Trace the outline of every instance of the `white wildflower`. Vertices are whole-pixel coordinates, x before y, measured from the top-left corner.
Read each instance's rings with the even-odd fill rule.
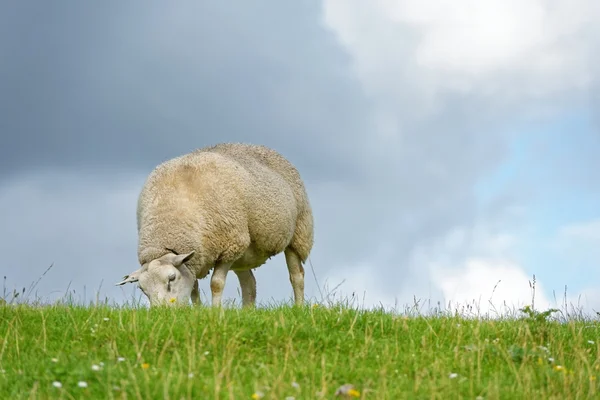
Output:
[[[59,359],[58,361],[58,358],[53,358],[50,360],[54,363],[58,363]]]
[[[300,385],[296,382],[295,381],[291,383],[291,386],[297,389],[301,388],[300,387]]]
[[[83,388],[87,388],[88,386],[87,382],[83,381],[79,381],[78,383],[78,387]]]
[[[94,363],[91,367],[91,369],[95,371],[99,371],[100,370],[100,366],[95,364]]]
[[[122,362],[126,360],[125,359],[124,357],[118,357],[117,360],[118,362]]]
[[[51,384],[55,387],[58,388],[62,388],[62,383],[58,381],[55,381]]]
[[[450,379],[454,379],[458,377],[458,374],[456,373],[450,373],[449,376]]]
[[[592,340],[588,340],[588,342],[587,340],[588,344],[592,344],[592,345],[596,343]]]

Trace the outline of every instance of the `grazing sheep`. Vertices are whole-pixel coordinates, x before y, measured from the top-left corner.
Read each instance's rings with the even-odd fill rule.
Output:
[[[307,259],[313,245],[313,216],[304,185],[296,168],[279,153],[262,145],[229,143],[203,148],[167,161],[156,167],[148,177],[139,196],[137,209],[138,257],[141,268],[124,277],[117,285],[136,282],[152,304],[189,303],[190,296],[194,305],[199,303],[198,279],[206,277],[213,270],[210,282],[213,306],[220,306],[227,274],[230,269],[238,276],[242,292],[243,306],[255,306],[256,283],[252,270],[262,265],[272,256],[284,252],[296,306],[304,303],[304,269],[302,265]]]

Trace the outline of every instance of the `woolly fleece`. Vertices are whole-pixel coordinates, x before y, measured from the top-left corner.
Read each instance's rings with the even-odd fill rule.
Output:
[[[234,143],[225,143],[203,148],[167,161],[157,166],[148,177],[139,195],[137,208],[138,256],[141,265],[163,256],[173,250],[179,254],[195,251],[194,256],[185,264],[200,279],[204,278],[217,263],[234,262],[230,270],[245,270],[258,267],[271,257],[287,249],[296,253],[302,262],[306,261],[312,248],[314,239],[313,215],[304,185],[296,168],[279,153],[262,145]]]

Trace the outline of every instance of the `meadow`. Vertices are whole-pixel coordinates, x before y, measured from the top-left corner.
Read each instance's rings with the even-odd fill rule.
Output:
[[[81,398],[116,399],[325,399],[348,398],[373,399],[584,399],[597,397],[600,383],[600,325],[597,318],[566,316],[558,310],[536,311],[526,307],[509,316],[495,318],[466,316],[450,311],[425,314],[414,312],[395,313],[383,310],[365,310],[346,304],[309,304],[299,309],[286,304],[261,306],[256,309],[195,307],[175,308],[154,308],[100,304],[80,305],[58,302],[54,304],[7,304],[0,305],[0,399],[77,399]]]

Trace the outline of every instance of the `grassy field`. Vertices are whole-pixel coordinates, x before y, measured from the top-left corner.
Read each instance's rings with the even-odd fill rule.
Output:
[[[548,313],[522,313],[522,317],[500,319],[462,318],[454,316],[404,316],[378,311],[361,311],[347,307],[307,306],[299,310],[286,306],[245,310],[233,307],[220,310],[205,308],[160,309],[54,305],[50,306],[0,305],[0,399],[46,398],[235,399],[333,399],[339,387],[347,383],[355,385],[346,398],[381,399],[579,399],[598,397],[600,370],[599,349],[600,323],[590,320],[550,321]]]

